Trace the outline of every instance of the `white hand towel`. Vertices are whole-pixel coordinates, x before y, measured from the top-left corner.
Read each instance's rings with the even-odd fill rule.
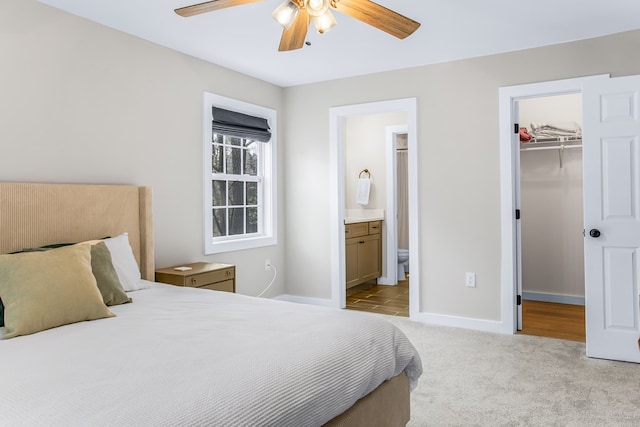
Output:
[[[369,202],[370,187],[371,181],[369,178],[359,178],[357,188],[356,203],[362,205],[367,205]]]

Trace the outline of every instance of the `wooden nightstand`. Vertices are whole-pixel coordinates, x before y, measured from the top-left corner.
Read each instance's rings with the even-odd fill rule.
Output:
[[[175,270],[175,267],[171,267],[157,270],[155,276],[157,282],[161,282],[178,286],[194,287],[203,289],[207,289],[230,292],[235,292],[235,265],[212,263],[197,262],[199,263],[184,264],[183,267],[191,267],[191,269],[185,271]]]

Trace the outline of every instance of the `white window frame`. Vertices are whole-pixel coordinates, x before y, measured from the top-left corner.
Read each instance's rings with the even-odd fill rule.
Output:
[[[204,251],[206,255],[268,246],[277,244],[277,121],[277,115],[275,110],[210,93],[204,91],[203,98],[203,205],[204,229]],[[212,188],[213,173],[211,169],[213,130],[212,129],[212,106],[267,119],[272,134],[270,142],[264,143],[260,142],[263,162],[262,166],[263,170],[262,193],[257,196],[263,208],[259,210],[259,217],[258,232],[250,235],[237,235],[213,238]]]

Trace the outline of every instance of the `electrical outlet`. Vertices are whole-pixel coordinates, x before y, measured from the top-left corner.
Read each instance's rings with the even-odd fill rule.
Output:
[[[467,272],[466,275],[465,286],[470,287],[476,287],[476,274],[472,272]]]
[[[265,271],[267,271],[271,270],[271,263],[270,259],[265,259]]]

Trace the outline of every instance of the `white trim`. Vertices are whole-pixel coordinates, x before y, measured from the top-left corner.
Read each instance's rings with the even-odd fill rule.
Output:
[[[204,92],[202,113],[203,133],[203,249],[205,255],[225,252],[249,249],[277,244],[277,114],[275,110],[207,92]],[[265,162],[263,189],[263,229],[261,235],[254,235],[250,237],[232,238],[226,241],[218,241],[214,242],[209,238],[212,234],[211,214],[205,210],[206,203],[211,200],[211,144],[212,138],[211,109],[212,105],[250,115],[266,118],[271,128],[271,141],[263,144],[262,151],[264,157],[271,160]]]
[[[427,313],[419,313],[418,315],[411,318],[411,320],[427,324],[481,331],[495,333],[507,333],[503,326],[503,322],[455,316]]]
[[[504,333],[515,333],[517,328],[516,288],[518,281],[517,231],[514,215],[517,205],[515,148],[519,145],[519,136],[512,131],[515,121],[515,104],[518,100],[543,96],[581,92],[583,85],[586,81],[608,78],[607,74],[586,77],[537,83],[499,88],[500,181],[501,203],[501,284],[502,292],[501,315]]]
[[[397,243],[398,239],[397,232],[397,165],[396,138],[398,134],[408,134],[408,125],[395,125],[386,127],[386,161],[387,177],[386,181],[387,189],[385,220],[386,226],[386,277],[379,279],[378,284],[383,279],[383,283],[393,285],[397,284]]]
[[[344,123],[348,116],[381,114],[395,112],[405,112],[407,116],[408,138],[408,147],[412,155],[409,159],[409,225],[411,230],[410,241],[410,254],[411,278],[409,286],[410,302],[410,317],[416,316],[419,310],[420,267],[419,262],[419,213],[418,184],[417,103],[416,98],[401,99],[330,108],[330,204],[331,284],[331,299],[333,306],[341,308],[346,306],[345,273],[345,247],[344,234],[345,196]]]
[[[522,294],[522,299],[525,300],[547,302],[577,305],[585,306],[585,297],[550,293],[532,292],[524,291]]]
[[[281,301],[285,301],[295,303],[305,304],[318,306],[329,307],[336,307],[333,301],[328,299],[312,298],[308,297],[304,297],[287,294],[282,294],[271,299],[273,299]]]

